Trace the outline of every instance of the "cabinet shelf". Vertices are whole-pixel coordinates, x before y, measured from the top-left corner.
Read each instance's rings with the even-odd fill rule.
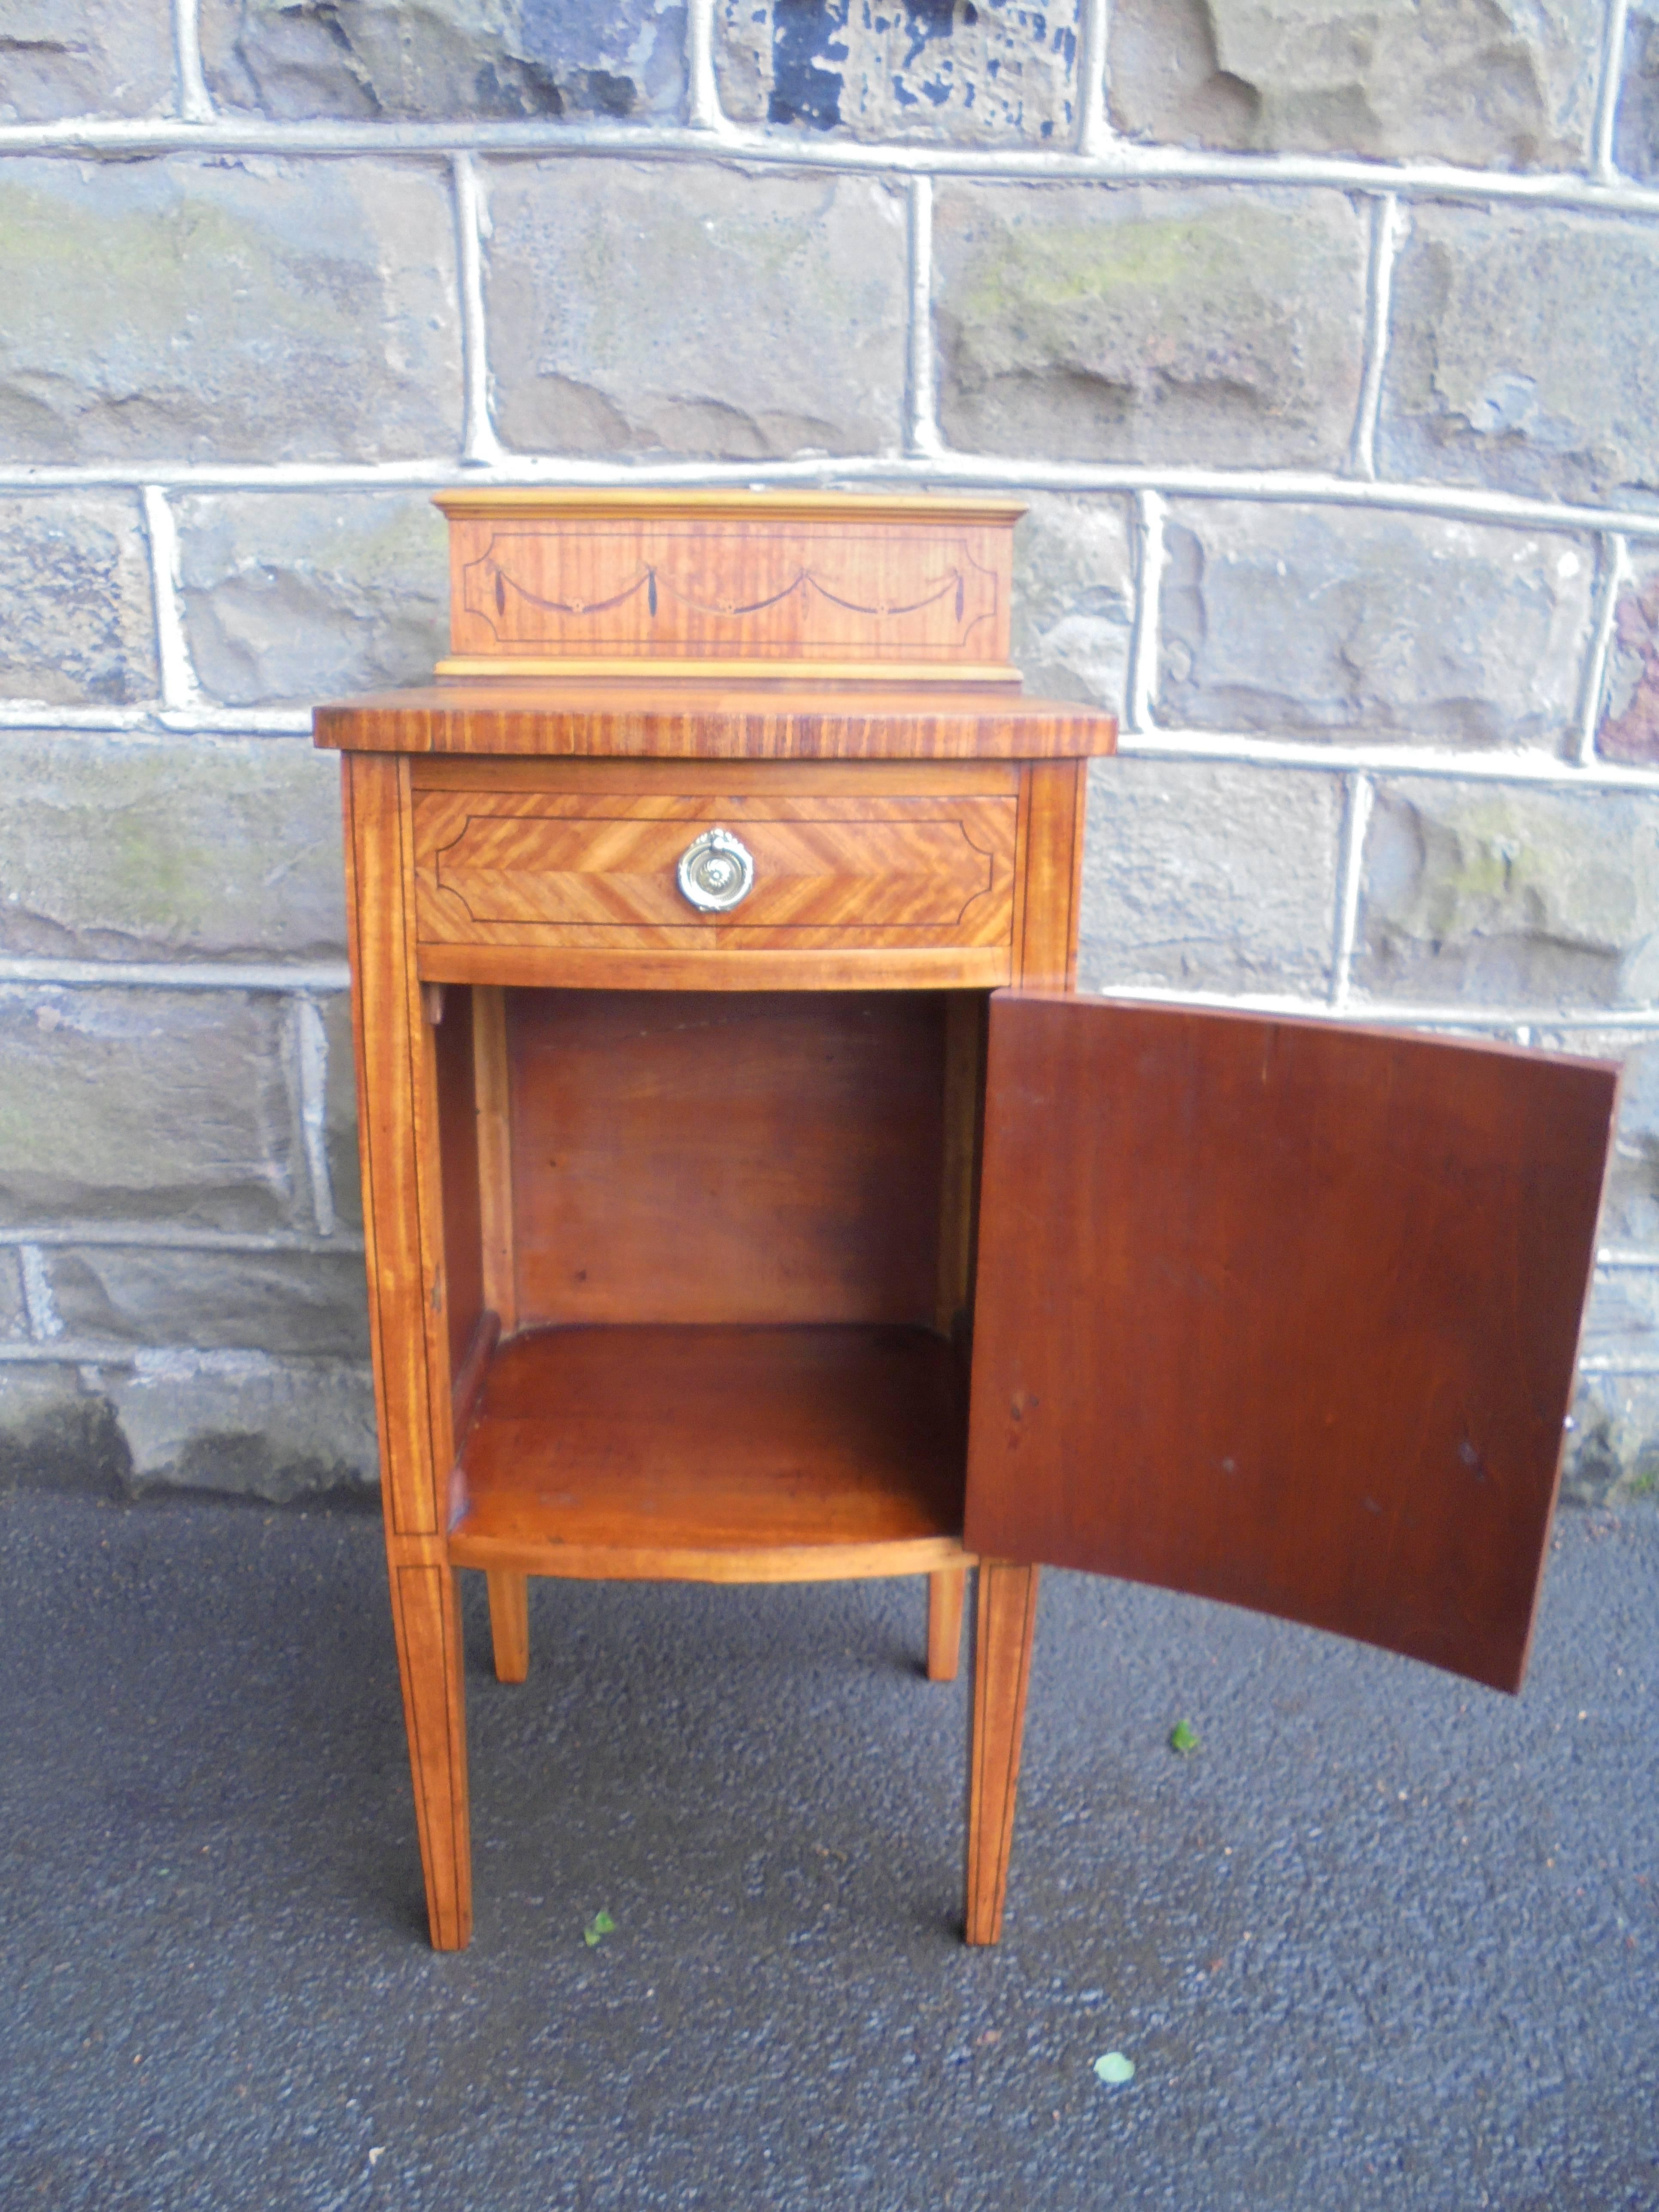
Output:
[[[550,1576],[754,1582],[921,1573],[969,1562],[961,1543],[966,1395],[953,1349],[943,1337],[920,1327],[630,1325],[549,1328],[523,1334],[497,1348],[463,1443],[448,1550],[453,1564]]]

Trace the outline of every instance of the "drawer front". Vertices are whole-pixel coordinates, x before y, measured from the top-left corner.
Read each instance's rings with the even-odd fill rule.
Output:
[[[1005,946],[1012,938],[1018,804],[1014,795],[626,793],[442,790],[416,792],[414,803],[417,926],[422,943],[551,948],[796,950]],[[725,913],[702,913],[679,889],[678,864],[695,839],[716,826],[736,836],[753,858],[754,884],[739,905]]]

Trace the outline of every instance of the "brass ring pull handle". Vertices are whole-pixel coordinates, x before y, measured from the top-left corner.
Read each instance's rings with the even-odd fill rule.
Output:
[[[720,827],[713,827],[696,838],[683,854],[678,864],[677,878],[680,892],[692,906],[703,912],[725,913],[737,907],[754,888],[755,864],[751,854],[736,836]]]

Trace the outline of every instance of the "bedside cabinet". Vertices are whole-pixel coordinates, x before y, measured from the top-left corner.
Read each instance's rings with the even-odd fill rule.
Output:
[[[1040,1564],[1127,1576],[1281,1613],[1514,1689],[1522,1672],[1553,1499],[1617,1085],[1601,1064],[1319,1024],[1073,997],[1085,768],[1115,742],[1109,717],[1024,698],[1007,658],[1014,505],[831,495],[450,493],[454,652],[431,687],[319,708],[317,742],[341,748],[370,1304],[392,1594],[433,1942],[465,1945],[471,1923],[458,1568],[486,1573],[497,1674],[525,1678],[528,1576],[774,1581],[874,1575],[927,1576],[928,1675],[955,1675],[967,1572],[976,1569],[966,1918],[969,1942],[994,1942],[1001,1925]]]

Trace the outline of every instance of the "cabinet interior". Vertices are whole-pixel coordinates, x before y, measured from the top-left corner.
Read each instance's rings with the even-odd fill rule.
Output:
[[[447,1321],[457,1402],[451,1552],[457,1563],[593,1573],[593,1559],[688,1552],[822,1548],[827,1574],[848,1571],[839,1547],[957,1541],[962,1523],[966,1340],[985,994],[936,992],[783,993],[450,988],[434,1035],[442,1176]]]

